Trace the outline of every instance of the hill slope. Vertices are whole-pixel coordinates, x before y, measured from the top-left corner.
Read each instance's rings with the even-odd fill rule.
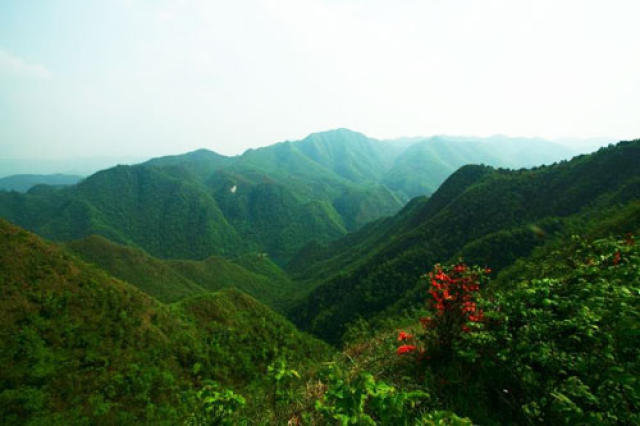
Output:
[[[36,423],[67,424],[84,424],[181,423],[199,404],[196,392],[203,382],[210,379],[241,392],[248,386],[261,386],[268,365],[277,357],[285,357],[294,368],[305,371],[305,366],[328,355],[326,345],[300,333],[287,321],[250,297],[231,289],[187,299],[176,305],[164,305],[133,287],[72,256],[57,246],[44,242],[34,235],[0,220],[0,360],[0,417],[8,424]],[[251,404],[253,392],[246,392]]]
[[[94,235],[81,240],[77,240],[64,244],[67,248],[87,262],[95,264],[115,277],[126,281],[162,302],[173,302],[191,296],[230,287],[237,288],[272,307],[280,307],[296,290],[296,286],[281,269],[266,257],[257,253],[247,254],[235,261],[217,257],[210,257],[201,261],[189,260],[166,260],[155,258],[138,249],[114,243],[102,237]]]

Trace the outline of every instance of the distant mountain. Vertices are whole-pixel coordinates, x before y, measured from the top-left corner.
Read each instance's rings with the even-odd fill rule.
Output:
[[[82,178],[82,176],[61,174],[38,175],[30,174],[19,174],[0,178],[0,190],[23,192],[27,192],[30,188],[41,184],[53,186],[59,186],[72,185],[78,183]]]
[[[470,261],[486,263],[496,270],[527,254],[545,239],[540,236],[565,228],[568,220],[584,215],[610,215],[623,207],[640,199],[640,139],[601,149],[594,154],[579,156],[567,162],[525,170],[499,170],[486,166],[464,166],[455,173],[428,199],[416,199],[394,217],[377,221],[355,233],[326,246],[314,245],[306,247],[288,264],[289,271],[315,289],[289,311],[299,326],[334,342],[339,341],[345,325],[359,317],[370,317],[390,306],[415,286],[417,278],[437,262],[445,262],[463,255]]]
[[[5,424],[180,424],[192,413],[199,409],[198,391],[211,380],[244,395],[250,408],[263,404],[269,388],[264,379],[268,366],[277,359],[284,360],[301,374],[306,374],[309,364],[326,359],[331,354],[326,345],[296,330],[292,324],[252,298],[233,288],[187,298],[173,305],[163,305],[152,297],[69,254],[64,250],[0,219],[0,287],[3,296],[0,300],[0,383],[0,417]]]
[[[461,166],[468,164],[483,164],[496,167],[517,168],[530,167],[548,164],[569,158],[578,153],[561,145],[540,139],[526,138],[512,138],[501,136],[486,138],[479,138],[439,136],[425,139],[416,140],[397,157],[382,179],[383,183],[405,199],[421,195],[429,195],[435,191],[445,179]]]
[[[250,150],[239,156],[228,157],[206,150],[200,150],[181,155],[157,158],[135,166],[119,166],[96,173],[74,186],[55,191],[45,187],[34,187],[26,194],[0,193],[0,216],[51,239],[67,241],[97,234],[119,243],[141,248],[154,257],[204,259],[212,255],[231,256],[253,251],[264,251],[278,264],[284,264],[300,249],[312,241],[323,243],[334,240],[376,219],[395,214],[411,196],[429,194],[462,163],[483,163],[515,167],[562,158],[567,153],[551,143],[538,140],[518,140],[501,137],[488,140],[435,138],[416,141],[379,141],[345,128],[313,134],[300,141],[279,143],[268,147]]]
[[[6,176],[18,174],[37,174],[41,175],[50,174],[60,174],[88,176],[99,171],[119,164],[122,165],[139,163],[148,159],[148,157],[130,156],[121,156],[114,155],[110,156],[79,157],[59,158],[0,158],[0,176]]]

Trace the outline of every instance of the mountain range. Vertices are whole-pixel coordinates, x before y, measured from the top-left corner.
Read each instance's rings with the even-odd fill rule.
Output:
[[[59,241],[67,241],[97,234],[116,242],[143,249],[153,256],[164,258],[204,259],[211,255],[232,256],[252,251],[265,252],[278,264],[285,264],[300,249],[311,241],[324,243],[345,235],[376,219],[397,213],[412,196],[430,194],[458,167],[467,163],[482,163],[505,167],[520,167],[558,161],[571,155],[567,148],[537,139],[512,139],[501,137],[486,139],[440,137],[407,141],[379,141],[345,129],[313,134],[300,141],[279,143],[268,147],[249,150],[240,156],[226,157],[207,150],[200,150],[181,155],[157,158],[134,166],[119,166],[96,173],[73,186],[62,188],[36,186],[27,193],[0,192],[0,216],[48,238]]]
[[[228,157],[204,150],[103,170],[71,186],[36,185],[26,193],[0,191],[0,245],[0,418],[7,424],[343,424],[634,424],[640,421],[640,369],[640,247],[635,240],[640,230],[640,140],[626,141],[569,159],[565,149],[541,140],[452,138],[443,137],[381,141],[342,128]],[[477,313],[460,328],[451,328],[456,296],[447,293],[435,304],[437,279],[444,282],[466,271],[481,271],[463,275],[465,287],[478,281],[477,295],[466,294],[461,314]]]

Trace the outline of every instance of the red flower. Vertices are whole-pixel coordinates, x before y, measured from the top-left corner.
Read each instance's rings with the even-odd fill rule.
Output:
[[[397,338],[398,341],[402,341],[407,340],[413,338],[413,336],[403,331],[400,331]]]
[[[412,345],[403,345],[397,348],[397,354],[400,355],[410,352],[414,351],[417,349],[416,346]]]
[[[468,301],[463,303],[462,311],[465,312],[475,312],[477,307],[476,303]]]
[[[435,278],[436,280],[445,281],[450,281],[450,277],[445,274],[441,272],[437,274],[436,273]]]
[[[473,314],[468,316],[469,321],[474,322],[479,322],[483,320],[483,312],[481,311],[475,314],[475,315]]]
[[[615,255],[614,253],[613,264],[616,265],[620,262],[621,258],[621,256],[620,251],[616,251]]]
[[[489,268],[485,268],[485,273],[487,274],[489,274],[493,271]]]

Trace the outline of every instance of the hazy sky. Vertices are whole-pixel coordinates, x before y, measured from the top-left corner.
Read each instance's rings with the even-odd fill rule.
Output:
[[[609,136],[619,139],[640,138],[640,1],[486,0],[230,0],[220,1],[102,0],[0,0],[0,158],[40,158],[106,156],[151,156],[183,152],[204,146],[227,155],[281,140],[301,138],[311,132],[344,126],[379,138],[440,134],[539,136],[548,138]]]

